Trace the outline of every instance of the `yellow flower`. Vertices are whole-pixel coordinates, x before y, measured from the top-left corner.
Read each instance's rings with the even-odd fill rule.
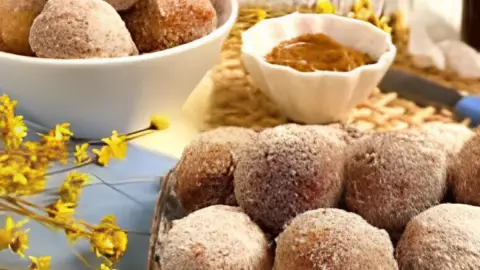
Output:
[[[61,132],[55,129],[49,131],[48,134],[40,134],[41,138],[40,143],[42,147],[43,154],[49,162],[54,162],[59,161],[57,162],[67,163],[69,154],[68,149],[68,142],[67,137],[63,136]]]
[[[103,218],[99,225],[97,225],[90,240],[92,246],[92,250],[96,253],[97,257],[104,257],[108,262],[113,263],[117,262],[124,254],[126,250],[128,242],[128,238],[126,233],[120,229],[116,223],[116,220],[114,216],[108,215]]]
[[[63,202],[68,203],[72,203],[70,204],[76,205],[82,192],[82,188],[88,183],[88,175],[84,173],[81,173],[77,171],[71,171],[67,176],[59,191],[59,194]]]
[[[113,156],[114,157],[118,159],[123,159],[126,157],[128,144],[127,143],[126,136],[119,136],[117,132],[118,131],[113,131],[111,137],[102,139],[102,141],[106,143],[110,148],[111,152]]]
[[[10,231],[3,229],[4,230],[0,230],[0,251],[7,249],[13,241],[14,240],[13,235],[14,234]]]
[[[48,206],[47,209],[49,212],[49,216],[57,220],[62,221],[68,219],[69,219],[73,216],[75,212],[75,208],[76,204],[70,203],[66,203],[61,200],[57,200],[56,202]]]
[[[329,14],[334,14],[336,13],[336,9],[334,4],[332,4],[330,0],[318,0],[316,4],[316,10],[315,8],[316,13]]]
[[[61,140],[68,141],[73,135],[73,134],[70,129],[70,124],[68,123],[64,123],[60,124],[57,124],[55,128],[55,137],[57,140]]]
[[[24,256],[23,252],[28,249],[28,241],[29,239],[27,234],[29,230],[23,231],[25,232],[20,231],[16,232],[14,238],[13,242],[10,244],[10,248],[13,252],[17,254],[22,258],[26,257]]]
[[[170,125],[170,124],[167,118],[163,116],[153,116],[151,119],[151,127],[152,127],[157,130],[163,130],[167,129]],[[265,15],[266,17],[266,14]]]
[[[17,183],[21,185],[27,185],[27,180],[26,178],[23,174],[19,173],[15,173],[13,176],[12,182]]]
[[[104,264],[101,264],[100,266],[100,270],[117,270],[112,268],[111,268],[108,266]]]
[[[67,237],[67,238],[72,244],[85,235],[85,228],[77,224],[71,223],[69,227],[65,229],[65,233]]]
[[[373,5],[371,0],[356,0],[353,5],[352,10],[355,14],[356,13],[362,9],[373,10]]]
[[[87,152],[88,150],[89,144],[87,143],[85,143],[81,145],[75,145],[75,151],[74,155],[75,159],[75,163],[79,164],[84,163],[90,161],[90,157]]]
[[[31,264],[29,268],[29,270],[50,270],[51,258],[52,257],[29,257]]]
[[[100,150],[96,149],[93,149],[93,153],[97,155],[98,157],[98,163],[103,166],[106,167],[107,167],[110,160],[112,156],[111,148],[107,146],[103,146]]]
[[[10,217],[7,217],[4,227],[0,232],[0,251],[9,248],[11,248],[12,243],[14,243],[16,239],[17,236],[20,236],[19,231],[20,228],[28,222],[26,219],[21,221],[16,224],[15,224],[14,220]],[[25,239],[20,239],[23,240]]]
[[[24,123],[22,116],[13,116],[13,117],[2,120],[2,138],[7,149],[17,149],[21,144],[24,138],[27,134],[27,128]]]

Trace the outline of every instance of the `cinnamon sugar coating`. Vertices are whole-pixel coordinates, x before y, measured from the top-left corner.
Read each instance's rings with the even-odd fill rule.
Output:
[[[480,130],[477,130],[475,136],[465,143],[465,144],[458,154],[451,167],[451,177],[450,177],[453,194],[456,202],[476,205],[480,205]]]
[[[441,150],[438,142],[434,136],[418,130],[397,131],[374,133],[357,141],[349,148],[346,161],[345,171],[346,185],[345,200],[348,209],[359,214],[371,224],[379,228],[386,229],[394,238],[400,233],[411,218],[423,211],[440,203],[446,192],[446,182],[447,160],[445,152]]]
[[[201,209],[180,220],[175,221],[172,228],[160,244],[160,270],[209,270],[216,269],[235,270],[239,269],[260,270],[272,270],[272,256],[269,245],[269,241],[261,230],[240,208],[221,205],[217,205]]]
[[[139,54],[124,23],[119,15],[111,5],[102,0],[49,0],[42,12],[35,20],[32,26],[30,37],[30,44],[37,57],[63,59],[124,57]]]
[[[321,270],[325,269],[334,270],[357,269],[380,270],[397,270],[398,266],[393,255],[394,249],[386,231],[378,229],[370,225],[358,215],[338,209],[319,209],[306,212],[297,216],[276,239],[277,245],[275,259],[274,270]]]
[[[340,133],[340,137],[344,139],[347,144],[353,143],[354,141],[363,137],[366,136],[366,133],[361,131],[358,129],[352,126],[344,124],[340,124],[336,123],[337,124],[331,124],[328,126],[338,129]]]
[[[466,142],[474,136],[476,133],[469,128],[463,125],[456,124],[450,123],[427,123],[419,127],[423,130],[430,133],[435,136],[441,145],[442,149],[446,152],[449,158],[454,158],[460,151]]]
[[[272,233],[277,234],[281,232],[285,223],[300,213],[309,210],[324,207],[334,207],[338,204],[343,188],[343,167],[345,142],[338,135],[338,130],[330,127],[320,126],[301,126],[292,124],[280,126],[265,130],[259,134],[256,142],[247,146],[240,154],[234,176],[234,189],[238,204],[243,208],[248,215],[262,227]]]
[[[237,151],[246,144],[253,142],[257,134],[253,130],[237,127],[223,127],[202,133],[187,146],[184,151],[180,160],[174,170],[173,177],[175,177],[175,191],[183,207],[189,212],[191,212],[210,205],[221,204],[236,205],[236,201],[233,193],[233,172],[235,167]]]
[[[107,2],[111,5],[118,11],[124,11],[129,9],[134,6],[135,3],[139,1],[137,0],[104,0]]]
[[[137,47],[143,53],[158,51],[170,48],[196,40],[212,32],[217,27],[217,21],[216,12],[210,0],[140,0],[131,11],[126,13],[123,17]]]
[[[413,218],[408,224],[396,248],[396,256],[400,270],[429,270],[478,269],[480,265],[480,230],[477,228],[480,223],[480,208],[478,207],[460,204],[442,204],[429,209]]]
[[[47,0],[1,0],[0,5],[0,50],[21,55],[33,55],[33,53],[29,43],[30,30],[34,20],[41,12]]]

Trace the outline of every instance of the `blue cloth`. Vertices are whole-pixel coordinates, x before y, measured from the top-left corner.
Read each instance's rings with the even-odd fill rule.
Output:
[[[119,225],[123,228],[137,232],[129,235],[128,250],[117,268],[124,270],[146,269],[146,264],[149,242],[149,235],[155,200],[158,192],[158,183],[159,177],[167,173],[170,168],[174,166],[176,159],[151,152],[136,146],[130,146],[126,160],[114,162],[107,168],[103,168],[93,165],[78,170],[89,174],[91,179],[90,186],[85,187],[77,211],[77,217],[96,225],[105,214],[112,214],[116,215]],[[63,232],[49,230],[32,221],[24,227],[30,229],[30,249],[25,252],[27,256],[52,256],[52,270],[89,270],[77,257],[69,245]],[[0,269],[17,270],[26,270],[29,262],[23,261],[8,251],[0,252]],[[91,263],[95,269],[99,266],[98,261],[90,251],[88,242],[82,241],[75,245],[74,249]],[[62,183],[66,173],[51,176],[47,187],[57,187]],[[32,199],[34,202],[41,203],[48,199],[45,195],[41,195]],[[123,194],[102,183],[99,178],[127,194]],[[5,216],[0,215],[0,226],[3,227]],[[51,170],[57,170],[63,167],[56,166]],[[18,221],[19,217],[13,216]],[[136,198],[131,201],[130,197]]]

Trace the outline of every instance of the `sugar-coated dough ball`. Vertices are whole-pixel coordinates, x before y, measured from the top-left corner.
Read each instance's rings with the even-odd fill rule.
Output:
[[[306,212],[297,216],[276,239],[277,244],[275,258],[274,270],[321,270],[325,269],[334,270],[397,270],[398,267],[394,257],[394,249],[387,232],[373,227],[358,215],[341,210],[333,209],[319,209]]]
[[[216,12],[210,0],[139,0],[134,9],[123,16],[124,19],[140,52],[150,52],[162,50],[170,48],[196,40],[210,33],[216,28],[217,22]]]
[[[429,123],[421,126],[420,129],[430,133],[436,137],[439,141],[441,145],[442,149],[444,149],[449,157],[452,158],[459,152],[467,141],[472,138],[475,134],[471,129],[463,125],[451,123]]]
[[[135,3],[139,1],[140,0],[104,0],[113,6],[117,11],[124,11],[129,9],[134,6]]]
[[[139,54],[125,25],[120,16],[111,5],[102,0],[49,0],[42,12],[35,20],[32,26],[30,37],[30,44],[37,57],[48,58],[67,59],[124,57]]]
[[[201,209],[180,220],[174,222],[173,226],[164,239],[160,239],[161,247],[159,256],[160,260],[160,270],[217,270],[224,269],[234,270],[238,269],[261,270],[272,270],[272,256],[267,238],[261,230],[240,208],[220,205],[216,205]]]
[[[308,210],[324,207],[336,207],[343,191],[343,171],[344,151],[346,144],[338,135],[338,130],[330,127],[320,126],[285,125],[265,130],[259,134],[256,143],[248,145],[240,154],[234,176],[234,189],[238,204],[262,227],[275,235],[282,231],[284,224],[297,215]]]
[[[477,131],[475,136],[469,140],[458,154],[451,167],[450,173],[451,177],[450,177],[453,194],[456,202],[476,205],[480,205],[480,131]]]
[[[22,55],[33,55],[29,42],[30,29],[34,20],[41,12],[47,0],[0,0],[0,39],[3,40],[3,47],[0,41],[0,50]]]
[[[361,215],[371,224],[379,228],[386,229],[395,239],[410,219],[421,212],[441,202],[446,192],[446,182],[447,160],[445,152],[439,148],[438,141],[427,133],[417,130],[404,130],[376,133],[371,134],[357,141],[348,148],[345,169],[346,186],[345,199],[348,209]]]
[[[352,126],[343,124],[330,124],[329,127],[337,128],[340,134],[338,135],[345,140],[345,142],[349,144],[354,142],[354,141],[363,137],[368,133],[363,132],[356,128]]]
[[[190,143],[185,149],[180,160],[174,170],[172,176],[175,177],[175,191],[183,207],[189,212],[194,211],[207,206],[218,204],[236,205],[236,200],[233,191],[233,173],[236,162],[236,154],[244,145],[253,142],[257,134],[252,130],[239,127],[221,127],[201,134]]]
[[[460,204],[442,204],[429,209],[413,218],[408,224],[396,248],[396,256],[400,270],[442,270],[479,269],[480,265],[480,232],[479,228],[480,220],[480,208],[478,207]]]

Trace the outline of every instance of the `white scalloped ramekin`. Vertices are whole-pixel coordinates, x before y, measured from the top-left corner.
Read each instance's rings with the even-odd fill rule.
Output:
[[[259,88],[273,100],[287,117],[294,121],[309,124],[320,124],[346,120],[351,109],[366,100],[378,84],[391,65],[396,55],[396,48],[392,42],[390,35],[371,24],[363,21],[330,14],[306,14],[295,13],[285,16],[262,21],[243,33],[242,57],[245,67],[250,74],[253,84]],[[376,63],[359,67],[348,72],[321,71],[309,72],[301,72],[289,67],[267,63],[265,57],[271,50],[281,42],[309,33],[324,33],[343,45],[368,54],[375,59]]]

